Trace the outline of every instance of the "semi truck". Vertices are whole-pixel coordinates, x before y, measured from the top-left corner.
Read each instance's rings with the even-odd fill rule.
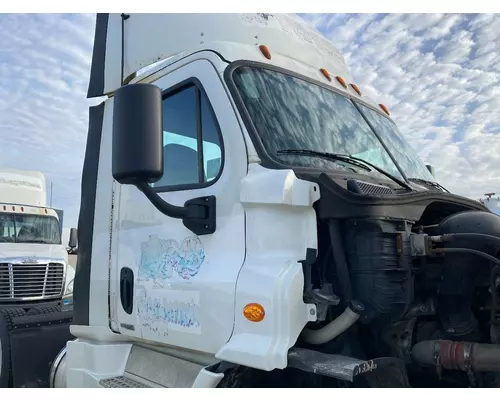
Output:
[[[72,337],[69,331],[72,314],[72,290],[74,274],[74,267],[68,264],[68,254],[61,241],[61,234],[63,210],[53,209],[47,206],[47,200],[44,175],[37,171],[28,171],[9,169],[1,169],[0,174],[0,387],[47,387],[51,363],[61,348]]]
[[[78,261],[74,285],[74,316],[70,330],[74,336],[61,351],[50,369],[52,387],[435,387],[497,386],[500,368],[499,277],[500,218],[479,202],[450,192],[440,184],[400,132],[387,106],[372,100],[354,83],[343,55],[319,32],[293,14],[97,14],[88,97],[106,99],[89,110],[89,126],[82,176],[82,193],[78,232]]]

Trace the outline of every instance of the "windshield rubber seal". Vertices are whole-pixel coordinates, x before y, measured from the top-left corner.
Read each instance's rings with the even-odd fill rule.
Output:
[[[275,65],[255,61],[241,60],[237,60],[229,64],[224,71],[224,80],[235,103],[261,161],[261,165],[265,168],[274,169],[295,169],[295,167],[280,162],[270,156],[266,150],[261,138],[249,114],[243,99],[234,81],[233,75],[236,70],[243,67],[249,67],[260,68],[282,73],[318,86],[344,96],[355,104],[358,99],[354,99],[349,93],[345,93],[337,89],[322,82],[317,81],[308,77]],[[380,141],[400,172],[401,168],[380,138],[376,132],[374,132],[376,138]],[[370,108],[384,117],[391,121],[393,121],[371,105],[366,104]],[[306,171],[318,171],[318,168],[301,166],[300,169]],[[329,173],[343,175],[346,171],[334,169]],[[406,176],[402,174],[403,180],[408,183]],[[385,175],[382,179],[392,182]],[[356,175],[365,175],[357,172],[356,171]],[[373,132],[373,126],[368,125]],[[357,106],[356,109],[360,112]]]

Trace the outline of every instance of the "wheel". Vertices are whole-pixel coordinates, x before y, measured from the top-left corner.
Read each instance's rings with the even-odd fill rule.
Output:
[[[6,388],[9,386],[10,374],[10,342],[6,319],[0,312],[0,388]]]

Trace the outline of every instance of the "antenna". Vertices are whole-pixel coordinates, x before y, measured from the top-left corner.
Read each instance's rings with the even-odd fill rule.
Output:
[[[51,180],[50,193],[50,208],[52,208],[52,204],[53,192],[53,183]]]

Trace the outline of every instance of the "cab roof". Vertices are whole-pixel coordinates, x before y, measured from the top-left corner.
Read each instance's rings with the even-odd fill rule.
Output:
[[[281,14],[261,14],[97,14],[95,38],[88,97],[97,97],[111,93],[121,86],[122,79],[126,80],[143,68],[180,53],[192,53],[204,50],[215,51],[224,59],[230,62],[242,59],[262,61],[260,45],[265,45],[273,55],[280,55],[281,60],[285,59],[313,66],[317,72],[323,67],[333,76],[341,76],[347,83],[351,81],[349,70],[342,54],[320,33],[295,15]],[[280,61],[266,60],[275,65]],[[122,46],[122,27],[124,41]]]

